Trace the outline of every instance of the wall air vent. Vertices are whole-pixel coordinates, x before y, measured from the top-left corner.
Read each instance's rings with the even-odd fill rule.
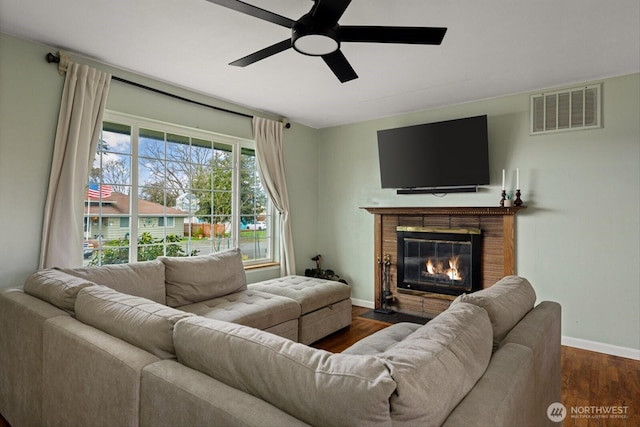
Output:
[[[597,84],[532,95],[530,101],[531,118],[530,123],[530,131],[532,135],[563,131],[602,128],[601,113],[601,84]]]

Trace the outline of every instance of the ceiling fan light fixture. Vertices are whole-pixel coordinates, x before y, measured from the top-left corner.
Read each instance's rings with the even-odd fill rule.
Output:
[[[309,18],[304,17],[292,27],[292,45],[295,50],[303,54],[311,56],[323,56],[334,52],[339,49],[340,45],[338,38],[338,34],[337,25],[331,26],[321,26],[310,24],[306,24]]]
[[[294,41],[293,46],[295,50],[306,55],[315,56],[322,56],[336,51],[339,47],[339,43],[334,39],[328,36],[320,34],[309,34],[298,38]]]

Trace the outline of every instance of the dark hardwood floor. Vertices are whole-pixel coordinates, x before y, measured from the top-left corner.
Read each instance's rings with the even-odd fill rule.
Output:
[[[364,318],[358,317],[371,309],[353,306],[352,311],[352,325],[311,344],[312,347],[326,350],[335,353],[341,352],[356,342],[376,332],[385,328],[391,324]]]
[[[640,426],[640,361],[563,346],[562,351],[562,402],[569,413],[563,424],[564,427],[599,426],[612,426],[635,427]],[[571,412],[575,412],[572,417]]]
[[[619,427],[640,427],[640,361],[562,346],[562,402],[570,413],[563,423],[563,427]],[[352,312],[352,325],[312,344],[313,347],[337,353],[342,351],[354,343],[367,336],[388,326],[388,323],[358,317],[370,309],[354,306]],[[588,418],[584,411],[614,411],[618,412],[625,411],[626,418],[597,418],[590,414]],[[0,416],[0,427],[10,427],[6,420]],[[581,417],[571,417],[571,409],[581,412]]]

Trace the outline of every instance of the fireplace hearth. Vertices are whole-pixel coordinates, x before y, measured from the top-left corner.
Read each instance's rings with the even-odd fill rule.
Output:
[[[475,291],[481,289],[480,259],[481,237],[481,229],[473,228],[461,228],[443,229],[420,227],[411,227],[397,226],[397,245],[398,249],[397,268],[397,290],[437,293],[451,295],[458,295]]]

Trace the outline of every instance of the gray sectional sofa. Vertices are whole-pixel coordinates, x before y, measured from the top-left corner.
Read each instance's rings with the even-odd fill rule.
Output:
[[[95,269],[47,270],[33,274],[22,288],[0,293],[0,411],[12,426],[129,426],[444,425],[541,425],[550,422],[546,416],[547,405],[560,399],[560,306],[546,301],[533,308],[536,296],[527,280],[512,275],[484,291],[458,298],[449,309],[425,325],[396,324],[358,342],[342,354],[334,354],[296,342],[312,340],[343,324],[346,291],[340,283],[294,276],[248,286],[239,276],[237,252],[186,260],[171,259]],[[159,292],[152,282],[161,280],[166,293]]]

